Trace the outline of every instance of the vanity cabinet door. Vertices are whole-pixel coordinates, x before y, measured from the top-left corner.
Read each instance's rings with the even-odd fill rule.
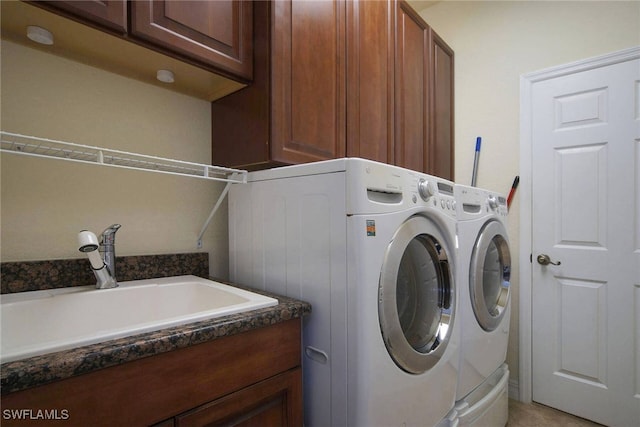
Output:
[[[204,405],[175,418],[175,427],[197,427],[215,425],[245,425],[289,427],[302,426],[302,381],[301,369],[297,368],[276,376]]]
[[[253,21],[253,2],[238,0],[194,1],[175,1],[139,0],[131,2],[131,23],[130,34],[151,44],[161,46],[193,62],[212,66],[225,72],[248,80],[252,79]]]

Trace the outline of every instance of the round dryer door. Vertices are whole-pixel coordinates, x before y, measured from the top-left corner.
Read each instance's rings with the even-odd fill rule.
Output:
[[[485,224],[481,230],[476,241],[471,258],[469,283],[472,307],[479,325],[486,331],[492,331],[498,327],[505,313],[509,299],[511,264],[510,253],[505,227],[499,222],[494,220]]]
[[[418,374],[425,372],[437,363],[445,350],[449,337],[453,320],[454,294],[450,247],[440,230],[433,222],[424,217],[417,216],[411,218],[400,227],[387,248],[380,278],[378,308],[381,331],[388,352],[398,366],[409,373]]]

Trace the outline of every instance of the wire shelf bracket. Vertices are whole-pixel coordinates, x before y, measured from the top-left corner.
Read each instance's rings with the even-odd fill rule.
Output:
[[[231,184],[246,183],[248,171],[244,170],[195,163],[91,146],[3,131],[0,131],[0,152],[35,157],[70,161],[82,163],[159,173],[224,182],[226,184],[204,225],[198,237],[197,247],[202,248],[202,238],[209,224],[228,192]]]

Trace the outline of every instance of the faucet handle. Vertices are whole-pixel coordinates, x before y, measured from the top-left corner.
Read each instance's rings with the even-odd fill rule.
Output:
[[[114,244],[115,242],[115,233],[121,228],[121,224],[112,224],[112,225],[105,229],[102,233],[100,237],[100,244]]]

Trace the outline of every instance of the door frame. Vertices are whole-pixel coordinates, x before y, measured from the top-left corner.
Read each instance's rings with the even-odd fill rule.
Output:
[[[519,381],[517,389],[518,395],[513,397],[525,403],[532,403],[532,280],[533,266],[531,262],[532,246],[532,168],[531,161],[533,153],[532,126],[532,115],[533,111],[531,106],[533,87],[536,83],[563,76],[608,66],[640,58],[640,46],[622,50],[608,54],[525,74],[520,77],[520,160],[519,164],[521,181],[520,192],[520,200],[521,206],[520,217],[519,274]]]

